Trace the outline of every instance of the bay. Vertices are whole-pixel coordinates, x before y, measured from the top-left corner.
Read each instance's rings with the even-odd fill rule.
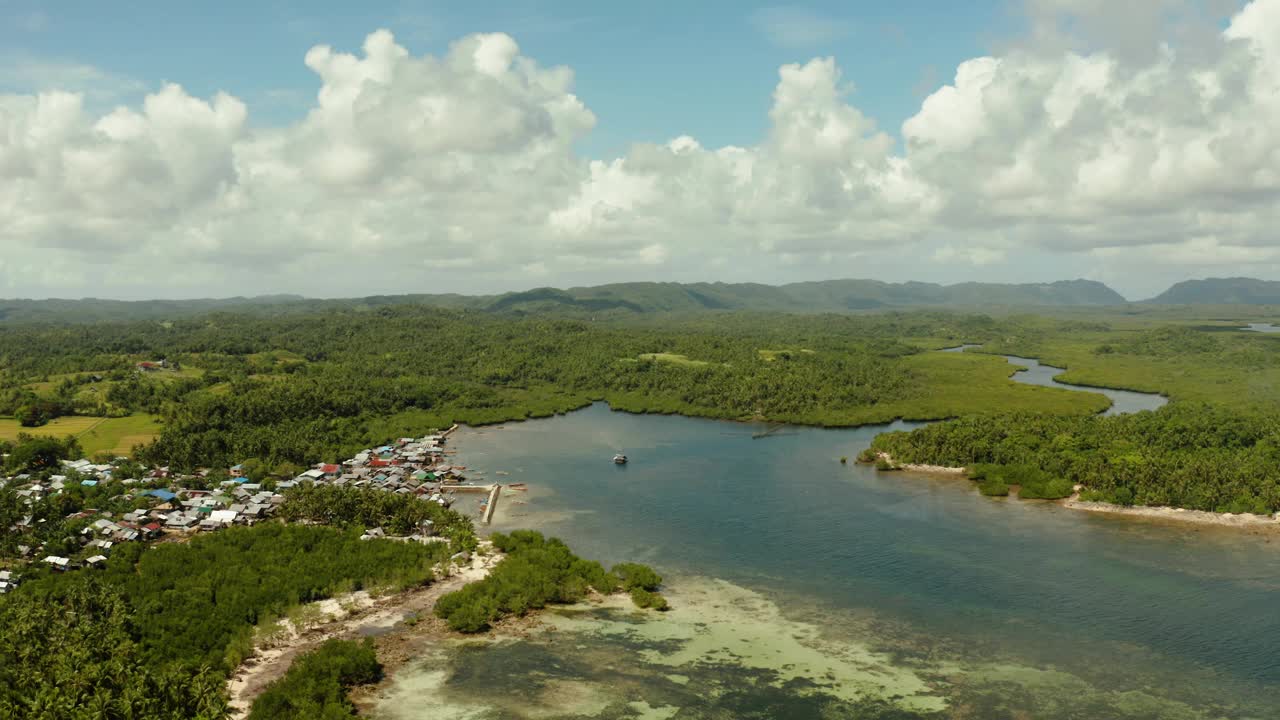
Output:
[[[532,527],[562,538],[582,555],[605,562],[642,561],[663,571],[675,610],[659,616],[612,603],[549,612],[543,630],[521,636],[446,643],[397,674],[377,708],[377,718],[699,718],[703,717],[1264,718],[1280,699],[1280,540],[1270,534],[1108,517],[1071,511],[1056,504],[980,497],[965,478],[884,473],[838,460],[855,457],[883,427],[848,429],[786,428],[754,440],[761,426],[677,417],[623,414],[597,405],[565,416],[456,433],[457,463],[530,486],[529,493],[504,492],[493,529]],[[632,460],[622,467],[610,461],[621,450]]]

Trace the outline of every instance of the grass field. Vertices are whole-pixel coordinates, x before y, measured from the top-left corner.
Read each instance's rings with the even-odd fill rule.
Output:
[[[1109,399],[1099,394],[1021,384],[1010,379],[1013,368],[1002,358],[965,353],[942,353],[930,352],[904,358],[903,362],[920,378],[914,397],[884,404],[867,410],[877,414],[873,421],[882,421],[898,417],[913,419],[933,419],[994,412],[1015,412],[1020,411],[1069,415],[1098,413],[1109,407]]]
[[[1141,338],[1156,325],[1148,324],[1130,327],[1109,317],[1110,330],[1047,331],[984,346],[983,351],[1006,353],[1034,357],[1049,365],[1068,368],[1059,379],[1063,382],[1165,394],[1173,402],[1202,402],[1241,409],[1273,409],[1280,401],[1280,337],[1237,331],[1240,321],[1220,321],[1212,325],[1184,323],[1196,331],[1186,342],[1207,342],[1207,347],[1161,348],[1140,352],[1126,351],[1127,344]],[[1116,347],[1116,352],[1100,353],[1097,349],[1108,345]]]
[[[135,445],[148,443],[161,431],[158,419],[147,415],[135,415],[121,418],[73,417],[57,418],[46,425],[36,428],[22,427],[17,420],[10,418],[0,419],[0,439],[15,441],[20,433],[61,437],[75,435],[79,440],[87,456],[91,456],[100,452],[106,452],[115,455],[128,455]]]
[[[95,374],[87,370],[86,372],[68,373],[50,375],[48,380],[40,382],[30,383],[24,386],[42,397],[52,397],[54,391],[59,384],[66,379],[86,375]],[[110,383],[98,383],[105,386]],[[105,374],[105,372],[99,372],[99,374]]]
[[[814,350],[802,348],[798,350],[775,350],[761,349],[757,351],[758,355],[762,361],[773,362],[779,357],[789,357],[794,354],[798,353],[809,354],[815,354]]]
[[[711,363],[705,361],[689,359],[686,355],[670,353],[645,353],[638,356],[638,360],[658,362],[663,362],[677,365],[694,366],[706,366]]]

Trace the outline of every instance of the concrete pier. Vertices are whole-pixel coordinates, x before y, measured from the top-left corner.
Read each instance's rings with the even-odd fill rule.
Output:
[[[481,519],[485,525],[491,524],[492,518],[496,508],[500,494],[502,485],[495,483],[491,489],[486,507]]]

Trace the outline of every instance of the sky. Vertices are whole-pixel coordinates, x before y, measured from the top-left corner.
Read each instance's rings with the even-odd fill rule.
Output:
[[[635,3],[555,2],[282,3],[41,2],[0,0],[0,296],[146,299],[295,293],[314,297],[433,292],[481,293],[638,280],[778,283],[844,277],[935,281],[1044,282],[1081,277],[1104,281],[1132,299],[1147,297],[1184,278],[1280,275],[1280,0],[1029,0],[830,2],[784,5],[724,1]]]

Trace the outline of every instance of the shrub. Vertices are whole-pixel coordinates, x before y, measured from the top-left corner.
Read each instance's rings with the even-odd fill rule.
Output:
[[[439,599],[434,610],[436,615],[446,620],[450,628],[458,632],[471,633],[484,631],[500,618],[509,615],[519,616],[554,603],[570,603],[582,600],[592,589],[604,593],[616,592],[620,582],[618,575],[607,572],[599,563],[576,557],[563,542],[534,531],[515,531],[509,534],[495,533],[490,537],[494,546],[507,554],[487,577]],[[662,579],[647,566],[624,563],[617,568],[627,579],[626,589],[657,589]]]
[[[661,594],[644,589],[645,588],[637,587],[630,591],[631,598],[636,606],[643,609],[653,609],[659,611],[665,611],[669,609],[669,605],[666,599]]]
[[[994,477],[981,481],[978,486],[979,492],[985,496],[1007,496],[1009,493],[1009,485],[998,477]]]
[[[624,563],[613,566],[612,572],[621,579],[623,588],[629,591],[639,588],[649,591],[656,591],[661,584],[662,578],[650,567],[636,563]]]
[[[1022,484],[1019,490],[1019,497],[1025,499],[1059,499],[1069,497],[1074,491],[1073,482],[1064,478],[1054,478],[1046,476],[1027,483]]]
[[[254,702],[248,720],[311,720],[318,717],[327,720],[357,717],[354,706],[347,697],[346,690],[351,687],[375,682],[381,678],[382,669],[370,639],[360,642],[333,639],[298,659],[283,678],[270,685]]]

